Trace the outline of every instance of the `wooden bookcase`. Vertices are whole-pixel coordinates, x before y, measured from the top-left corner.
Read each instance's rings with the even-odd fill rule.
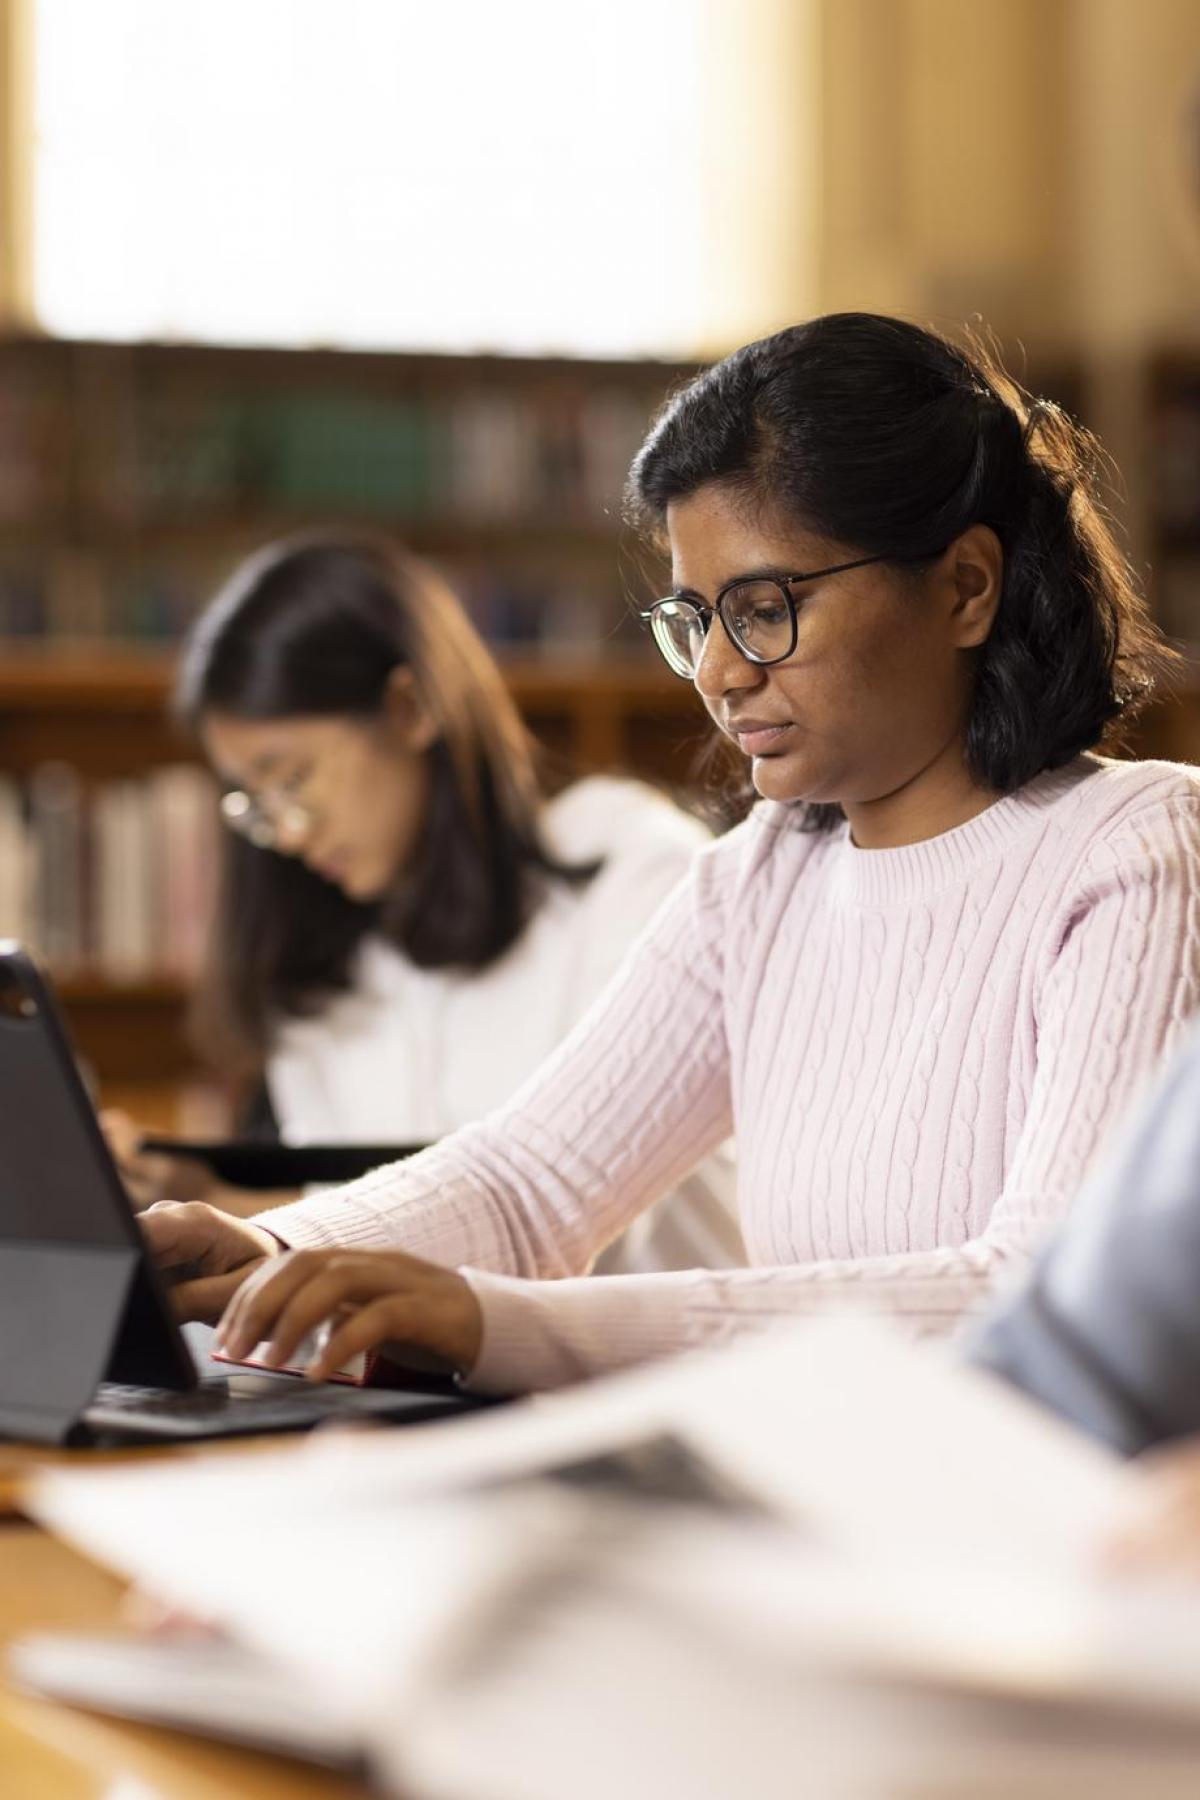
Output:
[[[638,555],[622,540],[619,499],[627,462],[668,389],[690,371],[677,365],[496,357],[411,356],[63,342],[28,337],[0,342],[0,773],[21,780],[46,762],[67,762],[90,784],[123,780],[193,755],[165,715],[173,647],[185,625],[243,555],[271,539],[308,526],[375,525],[444,566],[506,668],[521,707],[557,774],[619,768],[687,786],[704,716],[688,686],[667,674],[633,620],[627,596]],[[183,1032],[183,990],[170,979],[114,984],[90,975],[65,975],[62,989],[73,1030],[108,1099],[130,1100],[161,1119],[172,1091],[196,1072]]]
[[[0,658],[0,770],[20,779],[51,759],[70,763],[90,782],[117,780],[196,754],[174,729],[166,709],[172,663],[162,654],[112,647],[94,654],[17,650]],[[505,661],[506,676],[534,733],[548,751],[552,774],[618,769],[632,770],[680,791],[686,790],[706,735],[705,716],[691,688],[651,662],[541,663]],[[85,974],[64,977],[60,989],[75,1040],[98,1079],[100,1097],[108,1104],[122,1104],[166,1127],[178,1123],[177,1097],[184,1092],[204,1111],[204,1073],[197,1064],[184,1031],[186,993],[180,982],[159,978],[128,984]]]
[[[637,644],[624,593],[634,556],[620,537],[621,490],[630,459],[667,390],[690,371],[678,365],[490,357],[412,356],[14,340],[0,343],[0,637],[89,638],[170,643],[243,554],[295,528],[361,523],[385,528],[445,566],[488,639],[520,656],[600,655]]]

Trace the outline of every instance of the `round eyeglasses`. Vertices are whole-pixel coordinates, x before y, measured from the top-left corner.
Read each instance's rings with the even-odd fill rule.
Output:
[[[315,816],[311,808],[285,795],[256,795],[243,790],[234,789],[225,791],[220,797],[219,808],[221,819],[228,828],[260,849],[276,849],[285,838],[305,835],[311,828]]]
[[[764,667],[787,660],[796,650],[798,632],[796,603],[791,590],[794,586],[892,559],[878,554],[795,575],[737,578],[720,589],[712,606],[689,596],[673,594],[660,599],[639,615],[648,622],[656,644],[671,670],[685,679],[694,679],[714,615],[719,618],[730,643],[747,661]]]

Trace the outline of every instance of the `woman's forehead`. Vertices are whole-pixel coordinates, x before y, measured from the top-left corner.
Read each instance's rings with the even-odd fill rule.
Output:
[[[270,720],[244,720],[222,713],[208,713],[201,722],[201,736],[210,759],[229,774],[270,775],[274,768],[295,757],[315,753],[346,728],[347,722],[337,718],[294,716]]]
[[[781,517],[777,509],[756,504],[752,505],[724,488],[708,487],[667,507],[667,525],[674,585],[704,592],[715,589],[742,573],[762,569],[795,572],[823,567],[836,558],[829,540]]]

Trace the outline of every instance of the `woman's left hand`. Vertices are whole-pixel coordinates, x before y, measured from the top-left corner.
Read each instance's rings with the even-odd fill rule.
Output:
[[[218,1345],[230,1358],[244,1358],[259,1342],[269,1341],[268,1364],[287,1365],[306,1336],[329,1321],[332,1329],[306,1373],[314,1382],[327,1379],[353,1356],[393,1341],[435,1352],[460,1372],[467,1373],[478,1359],[482,1338],[482,1313],[468,1282],[455,1271],[401,1253],[339,1249],[294,1249],[270,1260],[243,1284],[231,1300],[217,1328]]]

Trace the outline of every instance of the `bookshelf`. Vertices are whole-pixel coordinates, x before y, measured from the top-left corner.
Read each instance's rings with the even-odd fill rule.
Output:
[[[110,345],[23,339],[0,343],[0,640],[172,642],[240,556],[274,537],[312,524],[378,524],[444,564],[485,636],[499,647],[549,657],[629,651],[636,639],[621,592],[619,515],[621,490],[631,456],[668,388],[691,371],[676,364],[253,350],[161,345]]]
[[[0,778],[23,793],[48,764],[76,772],[84,815],[105,790],[132,790],[161,770],[196,760],[165,716],[173,646],[193,616],[242,556],[272,538],[313,525],[378,525],[440,562],[503,663],[528,721],[562,773],[622,767],[686,786],[703,725],[695,697],[661,668],[631,617],[624,590],[630,564],[619,528],[620,493],[629,460],[668,387],[691,370],[668,363],[279,351],[158,344],[118,345],[24,337],[0,341]],[[55,965],[72,1027],[107,1099],[132,1100],[161,1123],[171,1095],[197,1075],[182,1029],[186,975],[149,968],[115,980],[88,941]]]
[[[0,770],[9,781],[25,784],[40,771],[64,764],[79,772],[85,805],[111,788],[124,788],[195,758],[193,747],[177,734],[166,712],[172,663],[164,652],[111,646],[91,653],[27,646],[0,654]],[[651,663],[639,661],[524,661],[505,658],[505,673],[524,715],[558,770],[631,768],[679,788],[686,788],[705,732],[704,713],[690,687]],[[101,1100],[125,1106],[163,1127],[179,1126],[181,1096],[191,1119],[220,1118],[220,1092],[207,1083],[185,1038],[184,1019],[189,977],[151,969],[123,979],[77,948],[58,967],[60,991],[74,1037],[97,1080]]]
[[[21,776],[49,760],[64,760],[101,779],[139,773],[151,765],[195,757],[193,747],[177,733],[167,714],[172,663],[164,654],[117,644],[86,651],[10,644],[0,647],[0,770]],[[705,713],[691,687],[670,674],[657,659],[612,658],[592,662],[564,657],[546,663],[502,655],[501,666],[525,718],[546,748],[573,770],[628,768],[684,788],[690,782],[692,757],[704,734]]]

